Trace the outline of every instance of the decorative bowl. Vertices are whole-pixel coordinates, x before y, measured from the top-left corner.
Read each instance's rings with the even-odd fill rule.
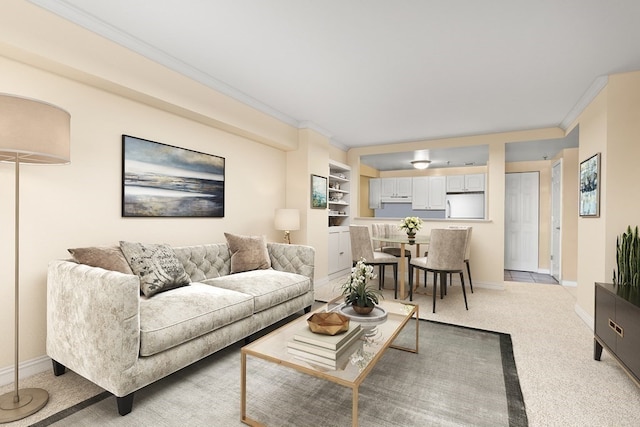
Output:
[[[324,312],[320,313],[315,313],[306,320],[311,331],[315,333],[327,335],[336,335],[345,332],[349,329],[349,317],[339,313],[333,312]]]

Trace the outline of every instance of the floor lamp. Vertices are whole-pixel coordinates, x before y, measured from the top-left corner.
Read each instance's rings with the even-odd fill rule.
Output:
[[[15,163],[15,270],[14,274],[15,284],[14,300],[15,304],[15,364],[14,373],[15,391],[0,396],[0,423],[6,423],[24,418],[38,411],[46,405],[49,397],[47,391],[35,388],[18,389],[19,375],[19,241],[19,189],[20,163],[43,164],[57,164],[68,163],[70,159],[70,114],[55,106],[43,102],[0,93],[0,161]]]

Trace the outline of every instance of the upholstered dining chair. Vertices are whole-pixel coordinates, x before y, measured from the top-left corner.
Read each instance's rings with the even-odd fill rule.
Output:
[[[402,237],[407,236],[403,233],[401,234],[397,226],[393,224],[383,223],[372,223],[371,233],[372,237],[380,237],[389,238],[397,236]],[[397,243],[382,242],[373,240],[374,250],[390,254],[397,257],[401,257],[401,245]],[[411,276],[414,270],[410,268],[411,251],[407,249],[404,256],[407,260],[408,274]]]
[[[398,258],[390,254],[379,251],[374,251],[373,246],[368,227],[359,225],[349,225],[350,237],[353,266],[361,259],[364,259],[366,265],[378,266],[379,272],[379,287],[381,290],[384,286],[384,280],[385,266],[390,265],[393,267],[394,277],[394,298],[397,299],[398,281]]]
[[[467,230],[467,240],[465,250],[465,257],[464,262],[466,266],[468,279],[469,279],[469,284],[471,292],[473,293],[473,287],[471,273],[469,260],[470,258],[471,239],[472,231],[472,226],[449,226],[448,229],[463,229]]]
[[[442,299],[449,274],[459,273],[464,297],[465,307],[468,310],[463,271],[467,236],[467,230],[463,229],[432,229],[430,236],[430,245],[427,257],[418,257],[411,260],[411,268],[416,268],[425,271],[425,277],[428,272],[433,272],[433,313],[435,313],[438,276],[440,276],[440,298]],[[410,301],[412,298],[413,283],[410,283]]]

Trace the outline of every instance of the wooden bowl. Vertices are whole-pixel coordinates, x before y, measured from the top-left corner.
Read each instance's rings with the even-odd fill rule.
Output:
[[[315,313],[307,319],[307,322],[311,331],[315,333],[327,335],[336,335],[345,332],[349,329],[349,318],[342,314],[334,312],[323,312],[321,313]]]

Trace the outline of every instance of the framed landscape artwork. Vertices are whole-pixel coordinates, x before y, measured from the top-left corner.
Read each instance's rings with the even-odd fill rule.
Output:
[[[122,217],[224,217],[225,175],[225,158],[146,140],[126,135],[122,135]]]
[[[323,209],[327,209],[327,178],[322,176],[311,174],[311,208]]]
[[[596,154],[580,163],[579,190],[579,215],[582,217],[599,217],[600,181],[600,153]]]

